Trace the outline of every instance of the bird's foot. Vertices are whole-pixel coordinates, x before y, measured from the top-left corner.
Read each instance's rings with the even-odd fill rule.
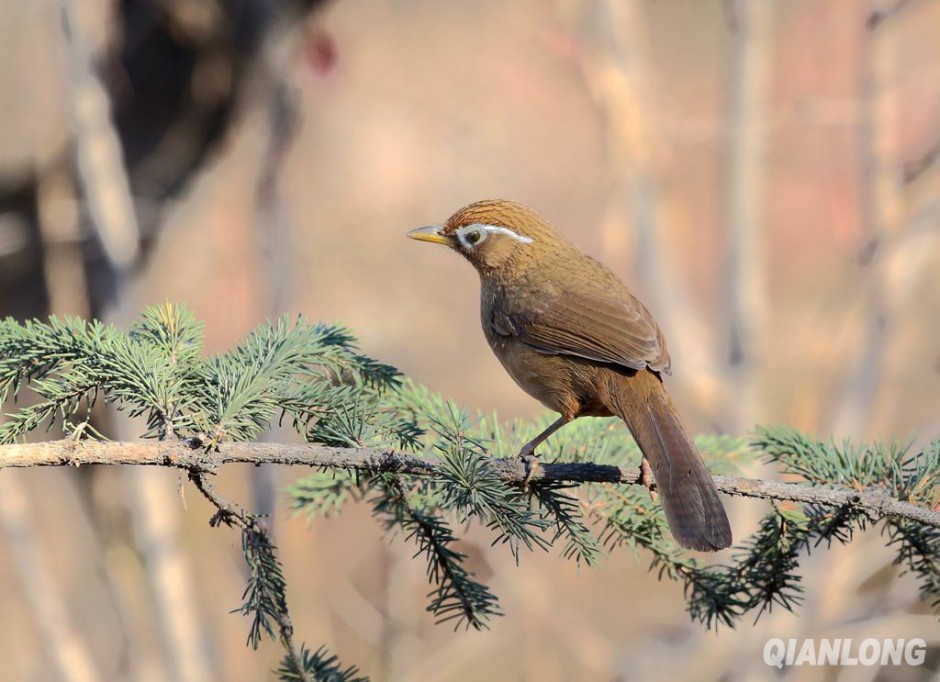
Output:
[[[656,502],[657,498],[655,490],[655,483],[649,463],[645,456],[641,458],[639,483],[643,485],[647,490],[652,500]]]
[[[535,473],[539,466],[539,461],[534,451],[535,448],[527,445],[519,453],[518,458],[523,462],[525,469],[525,475],[522,484],[523,490],[527,491]]]

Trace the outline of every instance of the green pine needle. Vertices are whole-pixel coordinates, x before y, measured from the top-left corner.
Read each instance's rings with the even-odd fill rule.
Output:
[[[299,654],[300,662],[302,669],[298,670],[297,666],[291,656],[285,656],[275,673],[282,682],[300,682],[305,679],[312,679],[318,682],[368,682],[368,678],[359,674],[359,669],[355,666],[343,667],[336,655],[330,654],[326,647],[322,646],[313,653],[302,644]]]

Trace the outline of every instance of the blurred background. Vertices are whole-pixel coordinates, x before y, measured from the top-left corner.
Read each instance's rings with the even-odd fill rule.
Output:
[[[694,432],[745,434],[757,423],[786,424],[826,437],[927,442],[940,436],[940,7],[936,0],[516,0],[335,0],[2,0],[0,19],[0,316],[92,315],[125,325],[147,304],[185,302],[206,322],[210,350],[224,350],[264,319],[285,313],[349,325],[366,351],[466,407],[530,419],[542,410],[505,376],[479,331],[476,273],[456,256],[403,238],[411,227],[440,222],[469,201],[503,196],[529,204],[621,275],[664,327],[673,358],[672,391]],[[918,670],[793,668],[792,679],[930,679],[940,667],[940,626],[910,579],[898,574],[877,530],[805,560],[806,601],[798,615],[777,612],[716,634],[688,622],[680,587],[647,574],[647,558],[622,551],[581,572],[556,554],[525,556],[519,568],[483,534],[471,532],[465,550],[508,614],[483,634],[436,627],[426,612],[424,567],[400,538],[385,539],[364,503],[310,527],[286,512],[279,490],[303,470],[229,468],[218,476],[221,491],[269,514],[289,580],[289,600],[298,637],[315,648],[321,643],[377,680],[772,679],[760,653],[768,637],[922,637],[929,645],[927,664]],[[244,646],[248,622],[235,614],[246,578],[237,533],[207,527],[212,510],[171,471],[6,471],[0,477],[0,678],[7,680],[266,680],[283,652],[273,641],[254,652]],[[737,538],[752,530],[765,507],[761,502],[730,502]]]

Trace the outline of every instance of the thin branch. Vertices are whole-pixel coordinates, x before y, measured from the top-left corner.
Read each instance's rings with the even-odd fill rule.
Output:
[[[267,531],[257,522],[256,517],[221,495],[207,478],[205,470],[198,467],[189,468],[189,478],[200,492],[217,510],[214,522],[221,522],[239,527],[243,532],[255,535],[261,538],[269,545]],[[293,639],[294,630],[285,601],[276,612],[271,614],[276,621],[281,641],[286,650],[291,661],[304,682],[314,682],[305,669],[300,652]]]
[[[437,476],[440,463],[436,460],[393,451],[365,448],[344,448],[312,444],[255,443],[229,443],[212,452],[182,443],[152,441],[114,442],[59,440],[40,443],[29,443],[0,446],[0,468],[100,464],[168,466],[183,469],[205,482],[204,474],[213,473],[222,465],[230,463],[299,465],[426,476]],[[840,486],[822,487],[801,483],[783,482],[715,475],[714,479],[719,491],[730,495],[832,506],[851,505],[877,517],[892,516],[908,519],[940,529],[940,512],[896,499],[877,489],[859,490]],[[543,463],[527,474],[525,463],[516,458],[494,459],[489,463],[508,484],[521,485],[527,480],[580,483],[591,482],[629,484],[640,484],[641,475],[639,467],[623,467],[590,463]],[[223,513],[246,519],[251,518],[242,510],[229,511],[210,486],[209,500]]]

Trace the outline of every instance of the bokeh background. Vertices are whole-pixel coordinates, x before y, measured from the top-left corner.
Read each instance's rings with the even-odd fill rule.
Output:
[[[92,314],[124,325],[151,302],[183,301],[206,321],[210,349],[223,350],[264,319],[287,313],[349,325],[367,351],[464,406],[529,419],[542,409],[506,378],[479,331],[476,274],[454,254],[403,239],[411,227],[438,222],[469,201],[500,196],[528,203],[620,274],[663,324],[674,360],[670,387],[694,432],[745,434],[757,423],[790,425],[826,437],[927,442],[940,435],[940,5],[936,0],[452,0],[120,0],[1,0],[0,5],[0,315]],[[940,665],[940,626],[909,577],[899,576],[877,530],[805,560],[806,601],[798,615],[777,612],[716,634],[688,622],[680,587],[648,575],[646,557],[618,551],[594,570],[578,570],[556,554],[524,556],[521,566],[473,531],[465,548],[507,611],[488,632],[453,632],[425,614],[425,570],[400,538],[385,538],[364,504],[311,526],[288,514],[278,491],[303,471],[230,467],[218,476],[223,492],[269,513],[286,568],[293,619],[300,640],[329,648],[377,680],[771,679],[778,676],[760,657],[767,637],[923,637],[931,650],[920,670],[794,669],[791,679],[931,679]],[[267,680],[282,651],[273,641],[254,652],[244,646],[248,623],[235,614],[245,577],[237,534],[207,527],[212,510],[171,471],[5,471],[0,478],[0,678],[7,680]],[[729,502],[738,538],[755,526],[762,503]]]

